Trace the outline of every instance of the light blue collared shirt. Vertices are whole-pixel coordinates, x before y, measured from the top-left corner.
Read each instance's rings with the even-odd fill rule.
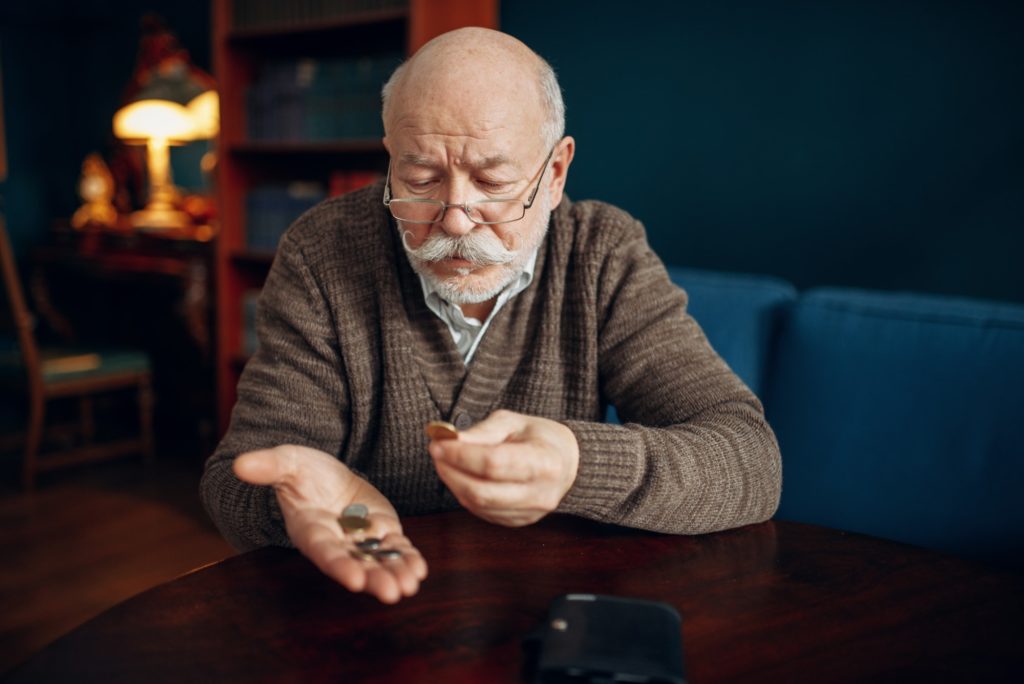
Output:
[[[434,313],[447,325],[456,346],[466,365],[470,363],[488,326],[500,309],[512,298],[527,288],[532,282],[539,250],[537,249],[524,266],[523,272],[498,295],[494,308],[485,321],[465,316],[461,308],[444,300],[436,290],[423,276],[419,276],[421,285],[427,306]]]

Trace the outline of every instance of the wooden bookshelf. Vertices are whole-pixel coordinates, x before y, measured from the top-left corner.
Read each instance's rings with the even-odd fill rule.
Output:
[[[262,66],[270,60],[352,58],[390,52],[408,55],[436,35],[461,26],[498,27],[498,0],[410,0],[406,6],[366,10],[367,3],[350,3],[364,9],[320,19],[305,18],[238,27],[232,18],[238,0],[213,0],[213,39],[214,67],[221,98],[221,131],[218,142],[220,153],[217,176],[221,230],[215,244],[217,425],[221,436],[226,429],[236,397],[236,385],[246,359],[243,349],[243,300],[247,292],[261,288],[274,255],[270,251],[250,248],[246,233],[246,199],[251,188],[269,182],[307,181],[312,176],[326,183],[332,172],[385,170],[387,157],[379,137],[271,140],[250,138],[247,117],[247,93]]]

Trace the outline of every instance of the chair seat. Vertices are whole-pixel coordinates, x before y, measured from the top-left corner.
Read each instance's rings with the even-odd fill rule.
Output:
[[[40,356],[43,385],[49,385],[72,380],[92,379],[127,373],[144,373],[150,370],[149,358],[144,352],[132,350],[120,349],[86,350],[82,349],[40,349]],[[8,352],[0,356],[0,376],[11,377],[24,373],[20,352]]]

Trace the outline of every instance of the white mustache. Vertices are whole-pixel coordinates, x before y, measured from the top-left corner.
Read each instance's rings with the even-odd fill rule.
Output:
[[[492,233],[472,231],[461,237],[454,237],[441,232],[427,238],[421,246],[415,249],[411,248],[408,241],[410,231],[401,231],[401,238],[404,246],[410,257],[426,262],[440,261],[458,257],[480,266],[511,263],[517,257],[517,252],[511,249]]]

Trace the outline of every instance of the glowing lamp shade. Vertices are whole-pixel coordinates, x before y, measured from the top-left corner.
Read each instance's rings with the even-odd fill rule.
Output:
[[[114,119],[114,132],[117,137],[129,141],[145,142],[155,138],[167,141],[183,142],[193,139],[196,128],[194,120],[187,108],[179,104],[164,100],[141,100],[125,106],[116,113]]]
[[[171,181],[169,145],[215,137],[219,128],[219,109],[216,91],[207,91],[190,100],[187,106],[165,99],[144,99],[133,102],[120,109],[115,115],[113,125],[115,135],[131,144],[145,144],[147,148],[147,166],[150,190],[148,202],[145,208],[132,214],[132,224],[137,227],[151,229],[183,228],[191,224],[188,215],[177,208],[178,194]]]
[[[186,107],[192,117],[195,127],[193,133],[194,139],[208,139],[216,137],[219,131],[219,99],[216,90],[208,90],[191,100]]]

